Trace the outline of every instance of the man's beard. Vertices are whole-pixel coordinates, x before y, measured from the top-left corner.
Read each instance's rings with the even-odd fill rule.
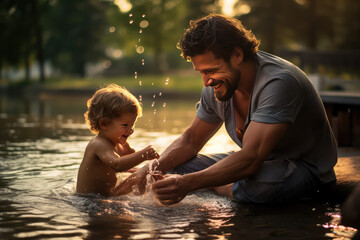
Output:
[[[214,92],[214,96],[217,101],[221,101],[224,102],[230,100],[234,93],[239,81],[240,81],[241,76],[241,72],[235,72],[235,73],[232,79],[234,81],[224,81],[223,84],[225,85],[226,91],[224,95],[222,95],[218,92]]]

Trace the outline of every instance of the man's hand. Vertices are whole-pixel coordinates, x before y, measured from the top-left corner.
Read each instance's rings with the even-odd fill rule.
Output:
[[[136,195],[141,195],[145,192],[146,188],[146,176],[148,172],[148,165],[147,165],[142,168],[139,169],[130,176],[127,178],[116,187],[112,190],[112,195],[115,196],[124,195],[132,192],[133,190]]]
[[[184,181],[184,177],[182,175],[172,174],[170,175],[165,175],[165,178],[161,180],[157,180],[154,184],[153,182],[152,188],[155,193],[157,198],[161,203],[165,205],[169,205],[177,203],[184,199],[189,192],[188,186],[186,185]]]

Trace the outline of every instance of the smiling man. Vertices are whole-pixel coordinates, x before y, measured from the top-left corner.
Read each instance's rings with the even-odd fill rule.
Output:
[[[191,22],[178,45],[182,52],[182,56],[193,64],[194,70],[201,74],[204,86],[200,101],[197,105],[197,115],[187,130],[167,148],[161,156],[157,168],[164,173],[171,171],[165,178],[154,183],[153,189],[158,199],[165,204],[171,204],[179,202],[190,192],[201,189],[212,189],[219,193],[236,199],[242,202],[254,202],[258,203],[279,202],[298,199],[311,196],[321,185],[336,181],[336,177],[333,168],[337,161],[337,146],[326,116],[321,99],[308,78],[299,68],[280,58],[258,50],[259,42],[252,33],[244,28],[239,20],[213,14]],[[218,130],[224,124],[229,135],[239,147],[232,152],[209,155],[197,154],[207,142]],[[126,194],[133,184],[143,187],[147,166],[136,173],[117,190]]]

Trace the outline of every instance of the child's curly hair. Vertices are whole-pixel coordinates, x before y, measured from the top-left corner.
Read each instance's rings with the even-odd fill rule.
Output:
[[[111,84],[106,87],[98,90],[95,93],[87,102],[88,111],[84,114],[86,123],[91,131],[96,134],[100,131],[100,127],[99,123],[100,119],[104,119],[106,124],[110,123],[113,118],[119,117],[123,114],[128,113],[132,113],[137,115],[138,117],[142,115],[142,108],[138,100],[127,90],[123,87],[119,86],[115,84]]]

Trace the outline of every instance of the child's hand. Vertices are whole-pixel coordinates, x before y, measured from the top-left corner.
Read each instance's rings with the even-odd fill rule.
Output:
[[[154,146],[150,145],[148,146],[142,150],[141,149],[142,155],[142,156],[144,159],[145,160],[149,160],[161,157],[159,155],[153,147]]]

